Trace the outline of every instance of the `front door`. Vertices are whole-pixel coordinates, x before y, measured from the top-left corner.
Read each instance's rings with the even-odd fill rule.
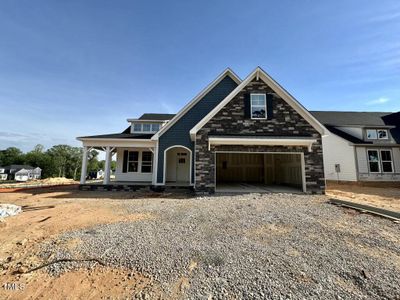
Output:
[[[189,160],[189,156],[187,152],[177,152],[176,163],[176,181],[179,182],[188,182],[190,174],[189,175],[190,169]]]

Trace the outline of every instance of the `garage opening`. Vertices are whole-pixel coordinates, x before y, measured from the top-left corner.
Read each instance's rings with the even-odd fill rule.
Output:
[[[302,155],[299,153],[216,153],[216,192],[303,192],[303,185]]]

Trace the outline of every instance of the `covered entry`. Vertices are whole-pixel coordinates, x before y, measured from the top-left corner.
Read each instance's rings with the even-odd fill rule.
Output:
[[[220,153],[216,153],[216,191],[234,192],[257,191],[265,191],[278,192],[282,191],[289,192],[295,192],[304,191],[303,162],[303,157],[302,153],[251,153],[229,152],[224,152]]]
[[[166,184],[190,185],[191,168],[192,154],[191,150],[183,146],[174,146],[169,148],[165,152],[165,163],[166,161],[165,176]]]

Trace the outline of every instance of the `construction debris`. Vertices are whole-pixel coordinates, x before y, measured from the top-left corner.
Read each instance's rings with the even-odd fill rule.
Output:
[[[0,204],[0,218],[3,218],[16,215],[22,212],[22,211],[21,207],[16,205],[10,204]]]

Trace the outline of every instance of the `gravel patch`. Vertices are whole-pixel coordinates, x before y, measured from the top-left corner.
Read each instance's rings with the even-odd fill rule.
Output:
[[[400,225],[385,219],[330,205],[324,196],[280,194],[248,194],[201,197],[186,199],[135,199],[121,203],[128,213],[151,213],[154,218],[132,222],[125,222],[102,225],[61,235],[57,240],[43,245],[41,255],[46,260],[69,258],[99,258],[110,266],[125,267],[151,276],[167,298],[175,296],[177,287],[180,296],[186,299],[263,299],[267,298],[278,299],[400,299]],[[53,276],[78,267],[92,267],[95,263],[77,263],[69,262],[54,264],[46,268]],[[73,250],[63,246],[74,239],[81,240]],[[153,292],[150,286],[144,294],[153,299]]]

